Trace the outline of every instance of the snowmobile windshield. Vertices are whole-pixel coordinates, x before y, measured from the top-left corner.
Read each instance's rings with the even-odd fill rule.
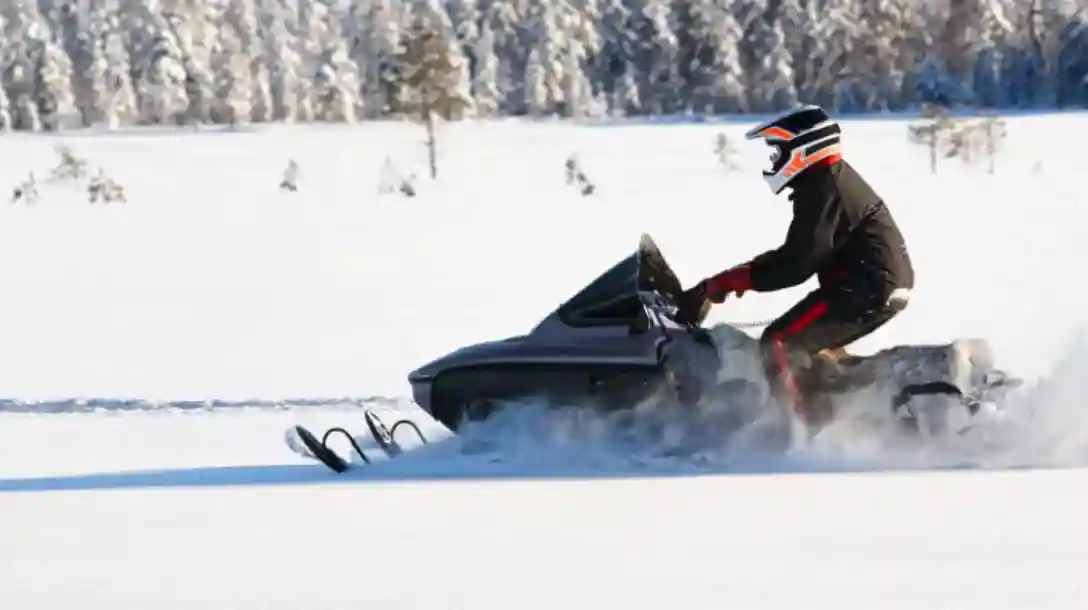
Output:
[[[650,237],[645,234],[640,241],[638,250],[606,271],[558,309],[560,314],[566,323],[575,326],[584,326],[634,323],[645,315],[639,292],[655,291],[671,299],[678,297],[682,291],[681,284]]]

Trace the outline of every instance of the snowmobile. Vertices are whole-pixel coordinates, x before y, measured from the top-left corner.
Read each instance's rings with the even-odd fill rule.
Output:
[[[628,410],[656,399],[680,408],[695,408],[706,400],[728,403],[728,395],[761,383],[757,340],[732,325],[703,326],[711,304],[683,287],[650,236],[642,234],[636,250],[610,268],[544,318],[528,334],[466,346],[415,369],[408,376],[416,405],[455,434],[467,422],[483,420],[502,409],[511,409],[530,400],[550,405],[608,411]],[[985,404],[1000,405],[1007,391],[1020,382],[994,366],[993,357],[984,339],[960,339],[947,344],[891,347],[870,356],[852,356],[842,351],[807,363],[818,386],[809,390],[823,392],[839,402],[866,390],[888,398],[881,410],[901,427],[931,434],[946,429],[953,410],[969,418]],[[288,431],[288,444],[297,452],[319,460],[339,473],[351,465],[328,448],[329,435],[339,432],[348,437],[364,462],[371,462],[347,430],[332,428],[320,439],[300,425]],[[428,441],[413,422],[404,419],[389,427],[372,411],[366,411],[367,427],[379,447],[392,458],[403,452],[394,435],[401,426],[412,427],[423,442]],[[768,394],[765,383],[755,391]]]

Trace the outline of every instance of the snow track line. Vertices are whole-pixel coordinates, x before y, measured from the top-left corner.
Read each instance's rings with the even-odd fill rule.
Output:
[[[126,398],[73,398],[35,401],[12,399],[0,399],[0,414],[11,413],[61,414],[107,412],[173,412],[178,411],[207,412],[237,409],[290,410],[313,408],[326,408],[402,410],[413,406],[408,400],[388,397],[336,398],[294,398],[279,400],[252,399],[248,400],[199,399],[189,400],[157,400]]]

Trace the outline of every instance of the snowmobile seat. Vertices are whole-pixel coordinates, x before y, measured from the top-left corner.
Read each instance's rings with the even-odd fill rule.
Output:
[[[826,391],[837,392],[844,392],[856,387],[863,386],[873,381],[873,371],[863,366],[867,361],[866,357],[849,354],[843,347],[821,351],[812,358],[810,371],[819,380],[818,384]]]

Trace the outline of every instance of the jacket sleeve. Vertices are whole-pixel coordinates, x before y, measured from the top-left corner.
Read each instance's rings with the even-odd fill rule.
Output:
[[[800,285],[817,272],[833,252],[836,229],[841,211],[836,196],[820,193],[809,197],[795,195],[792,220],[784,242],[780,247],[756,257],[751,264],[751,276],[754,290],[764,292],[779,290]]]

